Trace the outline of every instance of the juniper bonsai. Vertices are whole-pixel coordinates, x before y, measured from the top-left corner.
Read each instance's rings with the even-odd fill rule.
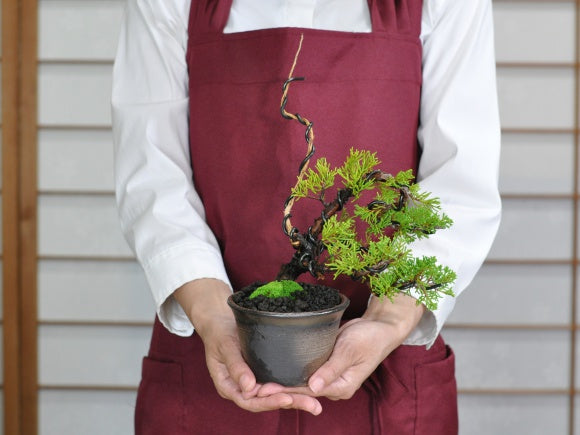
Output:
[[[295,250],[291,260],[282,266],[275,280],[255,290],[251,297],[262,295],[270,297],[290,296],[302,288],[288,283],[307,271],[318,279],[333,273],[335,278],[342,275],[367,283],[375,296],[392,299],[398,293],[412,295],[430,310],[436,309],[438,301],[444,294],[453,296],[452,285],[456,278],[454,271],[437,263],[436,257],[414,257],[409,244],[419,239],[427,238],[438,230],[449,228],[453,222],[441,209],[440,200],[421,190],[414,180],[413,170],[402,171],[394,176],[378,168],[380,163],[375,153],[353,148],[342,166],[331,168],[325,157],[317,159],[314,170],[308,167],[315,150],[313,123],[296,113],[286,111],[290,83],[304,78],[292,77],[302,40],[288,78],[284,84],[280,108],[282,116],[287,119],[298,121],[306,127],[307,155],[300,165],[297,181],[284,205],[283,229]],[[302,198],[320,202],[320,212],[306,231],[301,231],[291,224],[292,206]],[[363,203],[362,194],[368,191],[374,192],[374,198],[368,203]]]
[[[321,206],[321,213],[304,233],[291,225],[289,212],[284,219],[284,226],[289,237],[296,250],[290,261],[281,267],[277,280],[294,280],[303,273],[308,272],[319,279],[331,273],[335,276],[346,275],[356,280],[367,282],[375,296],[392,298],[398,293],[411,294],[412,289],[416,289],[414,296],[430,310],[435,309],[442,294],[453,295],[452,286],[456,274],[448,268],[438,264],[435,257],[414,257],[408,244],[418,239],[427,238],[438,230],[450,227],[453,221],[441,211],[439,200],[420,190],[419,184],[414,183],[412,170],[402,171],[394,176],[377,169],[379,162],[375,153],[351,149],[350,154],[343,165],[332,169],[324,157],[317,160],[315,169],[308,169],[293,188],[291,197],[295,202],[301,199],[317,200]],[[361,196],[365,191],[374,191],[374,198],[368,203],[360,204]],[[333,187],[336,191],[333,200],[327,202],[325,198]],[[342,186],[336,190],[337,178]]]

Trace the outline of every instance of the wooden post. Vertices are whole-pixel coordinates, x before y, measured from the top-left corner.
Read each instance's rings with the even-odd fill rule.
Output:
[[[38,432],[37,379],[37,260],[36,234],[37,220],[37,12],[37,0],[3,0],[2,7],[2,152],[3,273],[4,339],[3,343],[4,365],[4,434],[34,435]]]
[[[20,304],[19,261],[20,255],[18,235],[19,231],[19,202],[18,198],[19,182],[19,133],[19,39],[18,35],[19,5],[18,0],[4,0],[2,4],[2,200],[3,252],[3,318],[4,394],[4,434],[20,434],[21,430],[20,339]]]

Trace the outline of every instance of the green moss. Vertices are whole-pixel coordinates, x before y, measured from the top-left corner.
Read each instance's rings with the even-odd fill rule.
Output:
[[[273,281],[266,284],[260,287],[253,291],[249,298],[252,299],[256,297],[261,295],[269,298],[286,297],[292,297],[294,292],[302,290],[302,288],[299,284],[294,281],[288,280],[284,280],[280,281]]]

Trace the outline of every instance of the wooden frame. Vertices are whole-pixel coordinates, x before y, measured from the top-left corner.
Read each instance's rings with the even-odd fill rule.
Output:
[[[19,77],[18,57],[19,49],[18,27],[19,7],[18,2],[13,0],[4,0],[2,4],[2,148],[2,173],[3,205],[2,209],[3,243],[3,301],[4,311],[3,315],[4,395],[4,433],[21,434],[20,409],[21,396],[20,373],[20,329],[19,264],[18,222],[19,217],[18,186],[18,164],[19,158],[18,135],[19,87],[18,83]]]
[[[2,84],[3,98],[2,105],[3,181],[3,235],[4,369],[4,433],[30,435],[38,433],[37,388],[37,295],[36,274],[37,180],[37,18],[38,2],[31,0],[4,0],[2,4],[2,42],[3,64]]]

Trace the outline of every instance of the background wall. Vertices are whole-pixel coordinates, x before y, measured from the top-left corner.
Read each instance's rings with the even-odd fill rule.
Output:
[[[41,434],[128,434],[132,432],[132,416],[140,369],[140,360],[146,351],[154,312],[145,281],[120,233],[113,196],[112,143],[110,111],[111,68],[124,6],[124,1],[108,1],[40,0],[39,8],[38,145],[38,249],[39,385],[39,425]]]
[[[503,225],[488,260],[470,289],[462,296],[443,334],[456,351],[462,435],[493,434],[580,434],[580,401],[576,398],[580,359],[576,354],[577,320],[578,136],[578,45],[577,0],[494,0],[500,102],[503,127],[503,151],[500,182],[504,203]],[[132,415],[142,356],[146,352],[153,310],[146,283],[120,233],[114,205],[109,101],[112,63],[124,4],[122,0],[39,0],[38,45],[38,351],[39,431],[42,435],[63,434],[132,434]]]

